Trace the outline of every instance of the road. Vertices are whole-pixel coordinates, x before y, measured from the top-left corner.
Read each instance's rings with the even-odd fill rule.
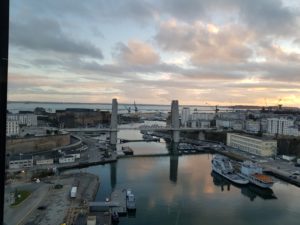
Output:
[[[49,184],[45,184],[41,183],[39,184],[25,184],[11,185],[6,188],[5,193],[5,200],[6,198],[4,209],[4,222],[8,225],[17,225],[21,224],[24,219],[38,206],[45,197],[47,195],[49,187]],[[16,188],[20,190],[27,190],[32,192],[32,194],[24,201],[18,206],[14,207],[10,207],[8,202],[9,194],[10,192],[15,190]]]

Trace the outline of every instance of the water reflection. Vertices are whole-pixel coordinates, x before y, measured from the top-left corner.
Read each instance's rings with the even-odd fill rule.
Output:
[[[258,186],[252,184],[244,185],[239,185],[232,183],[228,180],[220,175],[212,171],[211,174],[212,178],[213,176],[213,181],[214,185],[222,187],[221,188],[222,193],[225,189],[228,191],[230,191],[231,184],[232,185],[237,188],[241,189],[241,194],[247,197],[252,201],[254,201],[256,197],[260,197],[261,199],[268,200],[273,199],[277,199],[272,189],[268,189],[257,187]]]
[[[166,143],[167,148],[170,154],[170,163],[169,174],[169,178],[171,182],[175,183],[177,182],[178,166],[178,159],[179,155],[178,148],[178,143],[177,143],[171,142],[173,143]]]
[[[170,167],[169,171],[170,169],[169,173],[170,175],[169,174],[170,182],[171,180],[174,184],[175,183],[177,182],[178,166],[178,155],[173,155],[171,156],[170,157]]]
[[[113,163],[111,163],[110,166],[110,175],[111,189],[114,190],[116,186],[117,180],[117,163],[115,162]]]

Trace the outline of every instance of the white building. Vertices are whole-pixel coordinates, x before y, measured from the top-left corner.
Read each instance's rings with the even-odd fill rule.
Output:
[[[70,163],[75,162],[75,156],[71,155],[67,155],[59,158],[59,163],[61,164],[66,163]]]
[[[193,112],[191,115],[191,120],[213,120],[215,116],[215,114],[213,113],[207,113]]]
[[[28,126],[37,126],[37,115],[36,115],[32,113],[30,114],[7,114],[7,120],[18,120],[20,124]]]
[[[35,161],[36,163],[36,165],[52,165],[54,163],[54,159],[51,157],[45,157],[41,156],[43,157],[36,157]]]
[[[289,119],[281,118],[268,118],[267,121],[267,133],[270,134],[277,135],[275,134],[282,135],[291,135],[290,132],[295,132],[293,131],[289,128],[294,126],[294,121]]]
[[[261,156],[272,156],[276,155],[277,151],[277,140],[273,140],[262,138],[251,136],[239,134],[231,133],[227,133],[227,145],[249,153]]]
[[[222,119],[233,120],[245,120],[247,115],[245,111],[239,111],[237,112],[219,112],[218,114],[218,118]]]
[[[25,155],[19,154],[21,155],[15,155],[11,157],[10,156],[9,164],[9,168],[12,169],[16,169],[29,168],[33,166],[33,157],[30,155]]]
[[[259,120],[246,120],[245,125],[245,130],[250,133],[256,133],[260,132],[260,129],[261,125]]]
[[[223,119],[216,119],[216,127],[219,129],[230,129],[239,130],[243,130],[244,125],[242,120]]]
[[[231,120],[231,125],[233,130],[240,131],[242,131],[244,128],[244,121],[240,120],[233,120],[232,122]]]
[[[75,159],[80,159],[81,155],[80,151],[76,150],[68,150],[64,151],[64,154],[68,155],[69,157],[70,155],[75,157]]]
[[[17,120],[7,120],[6,123],[6,136],[14,136],[19,135],[20,130],[19,129],[19,121]]]
[[[216,126],[218,129],[222,128],[220,129],[227,128],[232,128],[232,122],[231,120],[223,119],[217,119],[216,122]]]
[[[189,121],[190,117],[190,108],[186,107],[185,106],[182,110],[181,117],[181,125],[185,127],[187,126],[187,122]]]
[[[37,126],[37,115],[33,114],[19,114],[19,120],[20,124],[25,124],[27,126]]]

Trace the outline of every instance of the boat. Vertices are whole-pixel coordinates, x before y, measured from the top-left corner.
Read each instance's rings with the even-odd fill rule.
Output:
[[[248,179],[246,179],[238,175],[238,174],[234,172],[234,169],[228,157],[216,154],[213,158],[212,161],[212,167],[213,171],[228,179],[229,180],[234,183],[242,185],[244,184],[248,184],[249,183]]]
[[[277,199],[272,189],[268,188],[261,188],[256,185],[250,183],[249,185],[237,185],[231,182],[227,179],[216,173],[217,172],[212,171],[211,176],[213,177],[213,181],[214,185],[219,186],[221,187],[221,191],[225,190],[229,191],[231,190],[231,186],[233,186],[241,190],[241,194],[245,196],[251,200],[252,201],[257,197],[262,198],[260,199],[268,200]]]
[[[132,149],[128,146],[122,146],[122,150],[125,155],[133,155],[134,153]]]
[[[130,189],[127,189],[126,196],[126,203],[127,209],[128,211],[132,211],[136,210],[135,196],[134,195]]]
[[[260,167],[256,164],[250,161],[246,161],[242,163],[241,167],[241,171],[240,176],[245,178],[246,179],[250,180],[248,181],[260,187],[265,188],[270,188],[273,186],[274,182],[272,178],[271,177],[264,174],[263,175],[262,168]]]

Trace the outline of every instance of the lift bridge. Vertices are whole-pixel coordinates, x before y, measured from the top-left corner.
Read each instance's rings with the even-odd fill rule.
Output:
[[[180,139],[180,131],[199,131],[199,137],[200,139],[204,139],[204,135],[203,131],[207,130],[211,130],[211,128],[185,128],[187,127],[182,128],[180,127],[179,114],[179,107],[178,100],[173,100],[171,104],[171,125],[166,127],[158,126],[149,126],[131,127],[127,128],[123,127],[118,127],[118,122],[117,124],[118,116],[118,104],[117,99],[113,99],[112,102],[112,106],[111,121],[110,128],[74,128],[64,129],[65,131],[72,132],[109,132],[110,134],[110,144],[112,145],[116,145],[117,143],[117,135],[118,131],[123,130],[130,130],[153,131],[171,131],[172,133],[172,142],[177,143],[179,143]]]

